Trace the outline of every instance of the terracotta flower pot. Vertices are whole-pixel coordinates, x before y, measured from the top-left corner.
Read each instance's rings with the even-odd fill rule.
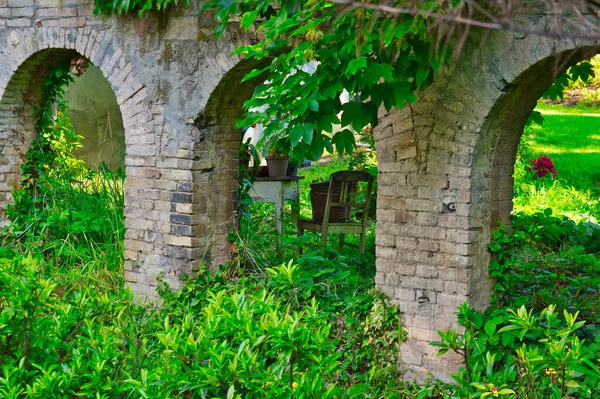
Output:
[[[283,154],[275,153],[274,155],[265,157],[268,169],[269,177],[281,177],[286,176],[289,159],[289,154]]]

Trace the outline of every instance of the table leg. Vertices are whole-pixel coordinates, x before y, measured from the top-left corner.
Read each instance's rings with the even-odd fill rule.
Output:
[[[299,190],[299,186],[298,182],[296,182],[297,186],[297,195],[292,201],[291,207],[292,223],[295,232],[298,233],[298,225],[299,213],[300,205]]]
[[[276,226],[276,229],[278,234],[278,238],[276,243],[277,249],[277,253],[281,252],[282,245],[283,225],[283,190],[281,190],[279,194],[275,199]]]

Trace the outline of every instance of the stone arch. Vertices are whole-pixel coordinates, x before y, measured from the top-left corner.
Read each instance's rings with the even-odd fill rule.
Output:
[[[32,54],[23,61],[9,77],[8,81],[3,91],[0,95],[0,137],[2,149],[0,160],[2,174],[0,178],[0,222],[7,223],[4,212],[11,198],[10,192],[19,182],[20,168],[29,147],[36,134],[35,129],[34,107],[38,106],[41,99],[41,87],[47,75],[47,65],[66,59],[82,56],[79,52],[70,48],[44,48]],[[124,109],[120,104],[119,108]]]
[[[486,248],[491,239],[491,232],[498,228],[499,222],[511,229],[511,214],[513,207],[514,183],[513,176],[517,150],[528,116],[535,107],[538,100],[557,77],[573,65],[595,55],[600,49],[587,43],[563,42],[548,48],[535,59],[529,59],[525,67],[513,72],[513,79],[509,81],[503,78],[499,94],[492,107],[488,110],[480,129],[480,135],[474,149],[474,155],[470,179],[473,185],[473,191],[477,190],[477,195],[472,196],[469,213],[471,228],[481,232],[479,240],[472,242],[470,251],[473,255],[474,276],[470,280],[471,301],[479,310],[488,306],[491,292],[491,283],[487,273],[490,258]]]
[[[487,117],[482,129],[497,142],[495,149],[491,177],[492,183],[490,221],[492,230],[496,228],[499,222],[510,228],[511,223],[510,216],[512,210],[513,188],[514,182],[512,178],[518,145],[529,114],[535,107],[537,101],[558,76],[571,66],[595,55],[600,49],[586,46],[547,57],[530,66],[508,85],[504,93],[497,101]]]
[[[143,297],[155,297],[156,275],[162,274],[168,282],[170,277],[161,260],[164,255],[162,237],[155,232],[161,231],[164,217],[159,209],[154,210],[153,200],[158,198],[153,182],[157,177],[156,160],[156,127],[153,120],[162,116],[162,109],[155,107],[134,70],[134,64],[129,61],[110,31],[96,25],[74,29],[48,28],[39,29],[31,28],[10,31],[6,45],[0,47],[0,53],[4,54],[0,59],[0,86],[0,142],[2,150],[0,165],[0,208],[4,210],[10,199],[10,192],[19,178],[19,166],[33,137],[33,119],[31,109],[39,95],[36,91],[36,84],[45,72],[44,64],[54,58],[79,54],[85,57],[98,67],[112,88],[121,112],[125,131],[125,160],[127,177],[125,188],[125,225],[127,229],[125,240],[125,278],[137,294]],[[0,217],[6,224],[3,212]],[[179,276],[172,281],[179,282]]]
[[[595,44],[581,40],[557,39],[506,32],[487,34],[473,31],[459,60],[436,74],[434,84],[422,92],[417,103],[382,115],[376,132],[377,148],[381,148],[378,214],[377,261],[376,285],[401,306],[403,325],[408,330],[408,339],[400,349],[403,363],[417,372],[427,370],[442,378],[460,365],[460,359],[447,356],[438,359],[428,342],[439,339],[436,331],[458,327],[454,313],[461,303],[467,302],[481,311],[488,306],[492,286],[487,271],[490,259],[487,247],[491,237],[492,217],[510,215],[513,187],[512,176],[517,145],[527,118],[540,96],[558,75],[571,65],[599,51]],[[524,24],[534,29],[547,23],[544,18],[523,18]]]
[[[239,149],[243,134],[243,129],[235,127],[236,121],[242,118],[244,112],[243,105],[252,95],[256,86],[264,81],[264,77],[258,77],[242,82],[243,77],[252,70],[264,68],[267,64],[268,60],[245,60],[239,62],[222,77],[210,96],[205,108],[195,121],[199,136],[195,150],[200,153],[212,152],[214,161],[210,175],[202,177],[208,178],[212,189],[201,193],[197,192],[198,202],[215,209],[199,209],[198,211],[212,215],[216,219],[209,224],[214,226],[212,253],[206,255],[211,257],[210,262],[205,262],[214,269],[227,261],[229,252],[228,235],[235,227],[239,183],[238,179],[239,165]]]

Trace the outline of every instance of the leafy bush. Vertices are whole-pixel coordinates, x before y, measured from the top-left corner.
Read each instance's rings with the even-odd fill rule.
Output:
[[[327,398],[384,396],[397,390],[397,363],[398,345],[403,336],[399,327],[399,312],[380,294],[356,289],[355,284],[346,285],[347,274],[327,267],[320,274],[303,272],[298,265],[288,264],[267,270],[267,276],[249,275],[232,281],[221,274],[214,276],[203,270],[180,291],[160,290],[164,301],[161,309],[152,309],[136,304],[129,290],[100,291],[92,285],[85,288],[61,286],[57,280],[45,276],[52,267],[40,258],[13,254],[12,259],[0,258],[0,347],[2,363],[0,370],[0,396],[8,398],[41,397],[96,397],[151,398],[183,397],[279,398],[286,397]],[[312,257],[313,266],[329,264]]]
[[[464,335],[453,331],[441,333],[442,341],[434,344],[440,348],[440,355],[452,350],[465,358],[465,367],[452,377],[459,383],[453,394],[463,398],[476,398],[495,397],[540,399],[555,398],[596,398],[600,393],[600,368],[599,355],[600,335],[596,335],[593,341],[586,343],[576,335],[585,322],[576,320],[578,315],[563,311],[562,319],[554,306],[548,306],[537,316],[523,306],[516,310],[504,309],[489,309],[484,316],[464,303],[457,314],[460,323],[465,329]]]
[[[600,289],[600,263],[597,258],[597,254],[600,250],[600,226],[589,222],[577,224],[570,220],[554,217],[549,210],[533,215],[514,215],[514,234],[508,235],[503,228],[494,233],[494,239],[488,248],[495,256],[490,265],[490,276],[495,279],[494,292],[492,303],[499,307],[519,308],[524,305],[538,312],[551,305],[555,305],[572,313],[578,312],[587,324],[577,332],[583,337],[592,338],[599,332],[597,328],[600,324],[600,301],[597,294]]]

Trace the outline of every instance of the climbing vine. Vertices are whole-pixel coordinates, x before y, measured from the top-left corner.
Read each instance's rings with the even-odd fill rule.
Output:
[[[88,62],[80,56],[72,59],[63,59],[47,66],[48,73],[41,87],[41,97],[39,107],[33,107],[36,135],[21,167],[21,183],[19,188],[13,191],[14,205],[9,205],[9,214],[13,220],[19,213],[28,212],[30,207],[37,203],[38,186],[39,180],[52,174],[59,175],[82,165],[81,161],[74,156],[72,151],[81,147],[80,136],[74,131],[71,121],[67,114],[68,104],[64,97],[66,88],[74,81],[74,76],[83,73]]]
[[[180,0],[95,0],[95,6],[94,10],[95,14],[127,13],[133,11],[138,11],[140,16],[144,14],[147,11],[154,9],[160,11],[165,11],[169,5],[178,5]],[[181,4],[189,5],[189,0],[182,0]]]

